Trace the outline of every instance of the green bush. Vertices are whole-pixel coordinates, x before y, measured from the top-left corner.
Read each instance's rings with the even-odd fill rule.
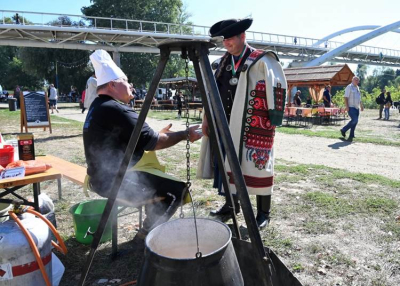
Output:
[[[368,93],[368,92],[362,89],[360,89],[362,97],[362,101],[365,108],[370,109],[375,109],[379,108],[378,104],[376,104],[376,97],[378,97],[381,92],[381,90],[377,87],[372,90],[372,93]],[[341,90],[337,91],[335,95],[332,97],[332,101],[336,106],[341,107],[345,107],[344,98],[344,93],[345,87]],[[400,101],[400,86],[397,87],[393,85],[391,86],[386,86],[386,91],[391,93],[392,100],[395,101]]]

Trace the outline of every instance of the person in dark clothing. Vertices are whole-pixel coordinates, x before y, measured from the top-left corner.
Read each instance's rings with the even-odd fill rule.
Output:
[[[308,95],[306,101],[306,107],[312,107],[312,100],[311,95]]]
[[[293,102],[295,106],[300,107],[301,107],[302,102],[301,101],[300,94],[301,96],[301,92],[302,91],[298,90],[295,95],[294,100]]]
[[[331,86],[329,85],[328,84],[325,88],[325,90],[323,94],[323,99],[324,105],[326,108],[330,108],[331,106],[331,95],[330,90],[331,92]]]
[[[181,91],[180,90],[176,96],[175,95],[175,99],[177,102],[178,116],[179,120],[181,117],[183,102],[182,104],[183,96],[183,95]]]
[[[20,24],[20,19],[18,13],[16,13],[15,17],[14,15],[15,23],[16,24]]]
[[[21,86],[17,85],[14,90],[14,94],[13,96],[17,101],[17,109],[20,109],[20,97],[22,92],[20,87]]]
[[[382,119],[382,113],[384,108],[385,102],[385,95],[386,91],[384,88],[381,93],[378,97],[377,100],[378,105],[379,103],[379,118],[377,119]]]
[[[90,57],[96,73],[98,86],[97,91],[99,95],[90,106],[83,129],[83,139],[89,179],[88,188],[102,196],[108,197],[121,164],[131,135],[138,121],[138,114],[127,105],[133,97],[133,87],[128,82],[126,75],[116,65],[105,50],[97,50]],[[156,198],[165,198],[159,202],[146,207],[146,218],[140,234],[145,235],[154,227],[168,220],[175,212],[181,203],[187,191],[185,183],[162,172],[154,153],[148,152],[170,147],[188,138],[192,143],[203,136],[197,131],[199,126],[192,126],[186,131],[172,132],[170,124],[157,133],[145,123],[142,128],[138,142],[117,196],[117,201],[127,203],[137,203]]]
[[[390,109],[393,104],[393,102],[391,98],[391,93],[389,92],[387,92],[386,95],[384,107],[384,112],[385,116],[384,120],[389,120],[390,114]]]

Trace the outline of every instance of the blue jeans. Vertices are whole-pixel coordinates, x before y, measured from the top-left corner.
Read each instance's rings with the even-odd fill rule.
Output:
[[[386,108],[385,106],[384,112],[386,121],[387,120],[389,120],[390,112],[390,108]]]
[[[342,128],[342,131],[347,132],[350,128],[350,133],[349,137],[354,137],[354,133],[356,126],[358,123],[359,113],[359,109],[358,109],[351,107],[350,106],[348,113],[351,119],[348,123],[347,125]]]

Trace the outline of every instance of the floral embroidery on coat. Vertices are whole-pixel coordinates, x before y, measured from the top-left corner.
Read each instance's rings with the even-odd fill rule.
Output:
[[[266,90],[265,81],[262,80],[257,82],[255,89],[250,91],[250,97],[248,104],[243,140],[245,142],[245,146],[247,150],[246,155],[246,160],[254,162],[256,168],[260,170],[265,169],[270,156],[273,145],[275,131],[275,127],[271,124],[268,113],[268,106],[266,96]]]

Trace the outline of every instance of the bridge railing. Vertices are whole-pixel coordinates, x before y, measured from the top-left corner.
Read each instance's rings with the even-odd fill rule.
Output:
[[[158,34],[181,35],[192,35],[208,37],[209,26],[207,26],[149,21],[136,20],[107,17],[100,17],[80,15],[20,11],[4,10],[0,10],[2,24],[16,24],[15,17],[18,12],[20,26],[21,25],[48,26],[69,27],[88,29],[95,29],[119,31],[138,32]],[[334,41],[327,41],[318,47],[313,46],[319,39],[259,32],[247,31],[246,34],[248,41],[258,43],[286,45],[295,48],[317,48],[330,50],[341,46],[345,43]],[[379,55],[382,57],[400,57],[400,51],[396,50],[362,45],[358,45],[348,51],[368,55]]]
[[[191,35],[201,35],[208,36],[208,31],[209,27],[205,26],[174,23],[170,23],[150,21],[136,20],[116,18],[66,14],[62,14],[35,12],[20,11],[4,10],[0,10],[2,24],[17,24],[15,18],[15,17],[18,12],[19,22],[20,25],[49,26],[84,28],[113,30],[134,31],[142,32]]]
[[[335,41],[327,41],[320,46],[319,47],[315,47],[315,43],[319,41],[319,39],[292,36],[275,34],[267,33],[247,31],[246,36],[247,40],[251,42],[267,43],[274,44],[284,45],[301,48],[302,47],[313,48],[321,48],[325,49],[330,50],[337,48],[341,46],[346,43]],[[362,54],[369,55],[379,55],[382,53],[383,57],[387,56],[394,57],[400,57],[400,51],[398,50],[377,47],[364,45],[359,45],[349,50],[349,51]]]

